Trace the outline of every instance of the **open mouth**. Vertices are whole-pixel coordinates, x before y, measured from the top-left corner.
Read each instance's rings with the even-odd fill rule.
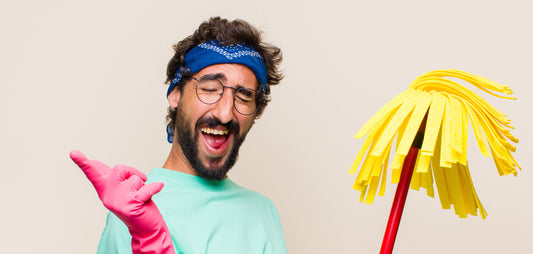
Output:
[[[211,152],[219,153],[222,152],[229,142],[229,138],[231,134],[227,129],[218,129],[206,127],[203,127],[200,129],[204,140],[207,147]]]

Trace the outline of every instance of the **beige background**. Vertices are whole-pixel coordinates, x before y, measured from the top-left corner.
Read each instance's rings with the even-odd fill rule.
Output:
[[[0,5],[0,157],[1,168],[0,253],[95,253],[106,212],[89,183],[68,158],[68,151],[75,148],[109,164],[129,164],[146,172],[163,164],[170,147],[165,141],[164,120],[166,107],[164,79],[166,65],[172,54],[171,45],[192,32],[203,20],[215,15],[231,18],[243,18],[265,31],[265,38],[283,48],[286,79],[273,90],[273,102],[251,132],[231,176],[235,181],[271,198],[280,212],[289,253],[375,253],[379,250],[395,187],[389,184],[386,196],[377,198],[374,205],[358,204],[359,192],[350,189],[355,177],[346,174],[363,141],[351,138],[369,117],[420,74],[434,69],[455,68],[472,72],[511,86],[519,100],[509,101],[482,95],[511,118],[516,129],[513,133],[521,139],[515,156],[524,169],[518,177],[498,175],[491,159],[482,157],[474,143],[468,148],[474,183],[490,217],[483,221],[478,216],[460,220],[449,210],[442,210],[438,200],[427,197],[424,192],[410,191],[394,253],[531,253],[533,195],[531,167],[532,139],[533,6],[530,1],[284,1],[27,1],[1,0]]]

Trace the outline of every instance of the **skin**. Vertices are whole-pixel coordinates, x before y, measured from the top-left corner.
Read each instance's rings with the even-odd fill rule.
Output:
[[[233,90],[226,88],[222,97],[217,103],[209,105],[201,102],[197,97],[195,90],[195,80],[190,80],[185,84],[182,93],[178,87],[169,94],[168,99],[170,106],[174,108],[181,107],[184,113],[183,117],[189,124],[189,128],[194,133],[200,136],[196,145],[198,149],[198,156],[202,164],[207,167],[220,167],[228,158],[231,150],[235,144],[235,135],[245,136],[254,124],[255,114],[249,115],[243,115],[237,112],[233,105]],[[257,90],[258,82],[254,74],[248,67],[238,64],[217,64],[206,67],[192,77],[200,78],[206,75],[210,75],[218,73],[223,74],[223,79],[221,80],[225,86],[230,86],[235,88],[244,87]],[[239,133],[229,133],[228,138],[227,145],[219,149],[214,149],[205,142],[199,129],[195,130],[197,121],[203,118],[216,118],[223,124],[233,121],[239,125]],[[194,168],[184,154],[177,140],[178,135],[174,135],[174,141],[169,155],[163,167],[164,168],[181,172],[193,175],[198,175]],[[217,130],[226,130],[226,126],[220,125],[213,128]]]

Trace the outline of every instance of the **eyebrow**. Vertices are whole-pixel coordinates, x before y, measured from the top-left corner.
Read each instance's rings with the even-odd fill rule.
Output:
[[[216,79],[224,83],[228,80],[227,79],[224,73],[210,73],[212,74],[206,74],[199,78],[201,79],[203,78]],[[245,86],[240,84],[236,84],[236,88],[243,88],[250,89],[255,91],[256,89],[249,88]],[[224,85],[226,85],[225,83]]]
[[[222,73],[210,73],[212,74],[207,74],[202,76],[202,77],[199,78],[201,79],[206,78],[213,79],[217,79],[221,81],[226,81],[226,76]]]

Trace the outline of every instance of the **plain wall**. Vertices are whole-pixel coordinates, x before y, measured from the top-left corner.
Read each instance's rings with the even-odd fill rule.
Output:
[[[533,196],[531,166],[533,60],[533,4],[529,1],[333,1],[61,1],[2,1],[0,5],[0,162],[1,168],[0,253],[95,253],[107,213],[89,182],[68,157],[70,149],[79,149],[88,156],[112,165],[120,163],[136,167],[145,172],[162,165],[171,147],[165,140],[166,90],[164,83],[167,62],[173,54],[171,46],[194,31],[201,22],[216,14],[230,19],[243,18],[264,31],[265,39],[283,48],[285,78],[279,86],[272,88],[272,102],[253,128],[241,150],[240,159],[229,175],[233,180],[270,198],[279,209],[289,253],[378,253],[396,186],[388,184],[386,196],[376,198],[373,205],[358,203],[359,192],[351,189],[355,176],[346,174],[363,142],[351,136],[383,105],[406,88],[419,75],[435,69],[455,68],[471,72],[510,86],[515,91],[516,101],[500,99],[474,90],[510,117],[516,129],[512,133],[520,139],[515,157],[524,169],[517,176],[499,176],[492,160],[481,156],[471,136],[468,158],[475,187],[488,213],[488,218],[472,217],[460,220],[451,210],[442,210],[438,198],[428,198],[424,191],[410,191],[395,247],[395,253],[531,253]]]

